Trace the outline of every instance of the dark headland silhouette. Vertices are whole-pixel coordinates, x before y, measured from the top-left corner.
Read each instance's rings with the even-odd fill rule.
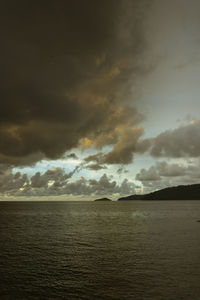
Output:
[[[151,193],[140,195],[132,195],[125,197],[120,198],[118,199],[119,201],[128,200],[200,200],[200,184],[195,184],[191,185],[183,185],[172,187],[165,188]]]
[[[102,198],[94,200],[95,201],[113,201],[111,199],[105,198]]]

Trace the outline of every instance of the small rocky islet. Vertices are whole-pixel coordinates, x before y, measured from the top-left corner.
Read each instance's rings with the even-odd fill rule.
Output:
[[[111,199],[104,197],[106,198],[102,198],[94,200],[94,201],[98,202],[99,200],[99,202],[104,201],[113,201]]]

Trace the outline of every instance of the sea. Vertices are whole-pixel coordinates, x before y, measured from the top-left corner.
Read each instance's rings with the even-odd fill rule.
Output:
[[[0,202],[0,299],[18,300],[39,299],[92,299],[147,300],[200,300],[200,221],[200,201],[155,201],[71,202],[33,202]]]

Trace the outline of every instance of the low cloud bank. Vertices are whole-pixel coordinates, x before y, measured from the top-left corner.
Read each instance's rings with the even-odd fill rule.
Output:
[[[161,188],[183,184],[187,185],[188,184],[194,184],[200,182],[200,163],[199,159],[195,159],[191,162],[187,162],[171,163],[164,162],[166,161],[159,162],[147,169],[143,168],[136,176],[136,180],[140,181],[144,187],[147,191],[156,190]]]
[[[115,194],[124,195],[135,192],[135,185],[131,182],[126,179],[120,184],[110,178],[105,174],[101,176],[98,180],[94,179],[87,179],[83,177],[72,181],[71,178],[76,171],[76,167],[72,172],[65,173],[63,169],[59,168],[48,170],[43,174],[39,172],[36,173],[30,178],[25,174],[18,172],[14,174],[12,172],[12,168],[3,166],[5,168],[1,168],[0,179],[0,192],[2,195],[27,196],[54,196],[65,195],[82,196],[87,196],[110,195]]]

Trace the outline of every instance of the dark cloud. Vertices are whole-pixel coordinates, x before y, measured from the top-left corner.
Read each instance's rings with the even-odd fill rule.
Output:
[[[123,166],[121,167],[117,170],[117,173],[121,175],[123,173],[128,173],[128,169],[127,171]]]
[[[93,155],[90,155],[84,159],[84,163],[85,162],[82,166],[85,168],[89,169],[94,170],[106,169],[107,168],[104,164],[104,154],[101,152],[98,153]],[[92,164],[87,164],[91,162],[95,162]]]
[[[101,152],[98,153],[94,155],[91,155],[85,158],[86,163],[87,162],[94,161],[100,164],[128,164],[132,162],[134,154],[135,152],[143,153],[146,149],[146,144],[148,144],[144,141],[140,142],[140,138],[144,133],[143,128],[139,126],[133,126],[131,127],[124,127],[120,129],[120,133],[119,137],[111,151],[105,154]],[[143,146],[139,146],[143,144],[145,144],[145,150]]]
[[[35,173],[35,175],[31,177],[31,187],[35,188],[39,188],[43,187],[44,188],[48,188],[48,185],[53,182],[54,185],[57,186],[62,186],[66,181],[67,180],[72,177],[76,170],[75,169],[71,172],[67,174],[66,174],[62,168],[56,168],[52,170],[48,170],[43,174],[42,174],[39,172]]]
[[[136,180],[143,181],[141,182],[150,181],[155,181],[160,180],[160,176],[156,168],[156,167],[153,166],[148,169],[147,170],[143,168],[144,169],[141,169],[139,173],[136,176]]]
[[[168,164],[167,162],[159,162],[158,164],[157,162],[157,167],[160,176],[171,177],[183,176],[185,172],[185,166],[181,164],[175,163]]]
[[[141,169],[139,173],[136,175],[136,179],[143,182],[146,181],[156,181],[161,179],[161,177],[174,177],[181,176],[185,175],[186,169],[187,168],[183,165],[177,163],[173,163],[169,164],[167,162],[163,161],[164,162],[159,162],[154,166],[152,166],[148,169]]]
[[[90,165],[86,165],[85,168],[92,170],[98,171],[97,170],[105,169],[108,168],[104,165],[96,164],[88,164]]]
[[[159,157],[163,156],[168,157],[176,158],[181,157],[196,157],[200,156],[200,121],[191,121],[190,124],[178,128],[173,130],[169,130],[162,133],[155,138],[151,139],[151,143],[150,153],[152,156]]]
[[[117,144],[112,153],[106,157],[105,161],[113,163],[117,162],[126,163],[130,162],[133,151],[122,147],[120,141],[125,139],[126,129],[134,127],[141,121],[142,117],[135,109],[128,104],[132,82],[132,74],[142,72],[143,65],[139,58],[144,48],[144,41],[142,31],[144,16],[147,1],[116,0],[102,1],[85,0],[51,1],[1,1],[0,20],[0,33],[1,39],[0,60],[1,65],[0,90],[1,107],[0,112],[0,162],[16,165],[30,164],[44,157],[54,159],[62,156],[66,151],[76,147],[80,144],[84,147],[94,146],[100,148],[106,145]]]
[[[143,134],[143,129],[140,127],[135,127],[133,128],[128,128],[123,132],[118,141],[115,145],[112,151],[105,155],[104,157],[104,161],[105,163],[114,164],[127,164],[131,163],[133,158],[134,152],[136,152],[136,147],[139,139]]]
[[[0,165],[0,193],[3,194],[7,193],[12,194],[17,192],[27,184],[28,184],[28,178],[26,174],[21,174],[23,173],[18,172],[14,174],[12,173],[12,169],[10,166],[4,165]]]
[[[144,139],[144,140],[138,138],[133,144],[134,146],[134,150],[133,152],[142,154],[148,151],[150,155],[154,157],[166,157],[173,158],[200,157],[200,121],[193,120],[188,124],[171,130],[167,130],[161,133],[157,136],[153,138]]]
[[[70,158],[76,160],[78,159],[78,157],[75,153],[71,153],[67,155],[67,158]]]
[[[103,153],[101,152],[98,153],[93,155],[90,155],[83,160],[87,163],[91,162],[102,163],[103,159]]]

